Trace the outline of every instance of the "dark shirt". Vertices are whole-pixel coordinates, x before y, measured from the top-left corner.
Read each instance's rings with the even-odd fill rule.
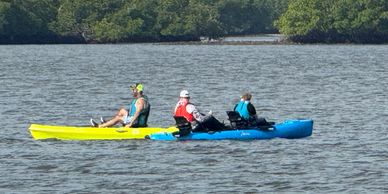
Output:
[[[251,116],[256,115],[256,111],[254,106],[250,103],[247,105],[248,112],[249,112]]]

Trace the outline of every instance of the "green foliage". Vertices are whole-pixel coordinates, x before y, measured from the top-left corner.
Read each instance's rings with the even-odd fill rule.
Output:
[[[0,34],[3,34],[4,32],[4,25],[5,27],[8,23],[7,19],[6,18],[10,9],[10,3],[8,2],[0,2]]]
[[[344,0],[335,4],[332,14],[334,19],[333,26],[339,33],[350,34],[359,32],[370,31],[377,31],[380,27],[380,29],[386,27],[381,25],[384,21],[384,12],[387,13],[388,9],[385,6],[385,11],[383,5],[387,3],[382,0],[370,1],[372,0],[357,0],[359,1]]]
[[[21,35],[27,34],[28,35],[42,35],[51,33],[48,29],[47,24],[55,19],[56,13],[56,6],[59,1],[41,0],[9,0],[0,2],[0,29],[4,34]]]
[[[272,22],[276,20],[287,10],[289,2],[289,0],[266,0],[264,1],[264,5],[268,10],[268,12],[270,16]]]
[[[312,0],[295,0],[290,3],[288,9],[277,22],[276,25],[280,28],[280,32],[287,35],[306,35],[313,30],[317,30],[328,31],[327,21],[326,23],[327,17],[327,7],[324,7],[329,4],[328,1]]]
[[[101,42],[117,42],[126,38],[131,35],[133,35],[139,32],[141,27],[143,23],[143,20],[139,19],[134,20],[130,19],[127,20],[125,24],[121,25],[117,25],[119,24],[113,22],[109,22],[105,17],[102,21],[96,23],[93,27],[95,33],[96,41]]]
[[[263,0],[227,0],[221,2],[219,9],[221,15],[220,17],[220,21],[224,30],[228,34],[253,34],[259,32],[264,32],[270,28],[272,23],[271,18],[270,10],[266,6],[266,2]]]
[[[166,37],[170,40],[189,39],[197,39],[201,36],[216,38],[224,35],[237,34],[251,34],[267,32],[274,29],[272,25],[274,19],[278,17],[289,0],[274,0],[275,4],[268,0],[181,0],[81,0],[0,0],[0,33],[10,36],[21,35],[34,35],[55,34],[61,36],[79,37],[86,41],[99,42],[111,42],[130,41],[139,38],[145,40],[161,40]]]
[[[229,0],[101,0],[0,0],[0,42],[5,37],[9,39],[28,37],[42,38],[47,37],[74,37],[89,42],[110,42],[170,40],[195,40],[202,36],[214,38],[227,35],[236,35],[268,33],[280,32],[289,36],[291,40],[305,42],[368,42],[388,41],[388,0],[382,0]],[[362,39],[367,36],[370,40]]]
[[[278,19],[280,15],[286,11],[288,4],[288,0],[226,0],[220,2],[218,7],[220,15],[220,21],[225,34],[252,34],[272,32],[273,33],[278,31],[273,25],[274,21]]]
[[[386,0],[340,0],[342,1],[330,0],[323,1],[317,0],[295,0],[290,3],[288,9],[275,24],[279,27],[281,33],[288,35],[291,39],[303,42],[375,42],[388,41],[388,19],[387,21],[388,4]]]
[[[120,0],[90,0],[86,1],[80,0],[62,0],[58,12],[56,21],[51,23],[50,26],[51,29],[61,35],[82,36],[86,40],[96,39],[100,39],[113,40],[112,37],[121,37],[122,29],[111,29],[110,27],[121,27],[109,21],[108,18],[111,14],[117,11],[124,5],[124,1]],[[96,37],[94,30],[97,30],[102,37]],[[101,32],[102,29],[111,30],[111,32]]]
[[[150,31],[152,31],[155,16],[154,9],[154,5],[157,1],[146,1],[134,0],[130,1],[116,0],[95,0],[91,1],[75,0],[63,0],[58,13],[57,20],[51,24],[52,29],[61,35],[82,36],[86,41],[109,42],[118,42],[134,35],[145,34],[151,34]]]
[[[220,24],[218,20],[218,13],[215,7],[205,3],[205,1],[197,0],[164,0],[159,4],[158,9],[157,23],[160,30],[160,34],[166,36],[205,36],[218,37],[220,33]]]

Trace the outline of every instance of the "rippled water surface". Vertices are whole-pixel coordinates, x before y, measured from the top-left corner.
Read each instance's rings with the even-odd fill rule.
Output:
[[[213,46],[203,45],[199,46],[137,44],[133,45],[44,45],[0,46],[0,193],[187,193],[221,192],[234,193],[293,192],[324,193],[338,192],[355,193],[388,193],[388,46],[364,45],[313,45]],[[131,96],[129,85],[136,82],[142,82],[153,106],[149,121],[152,126],[173,126],[172,111],[180,90],[185,88],[191,92],[192,99],[203,112],[211,110],[216,117],[226,121],[225,111],[233,108],[242,92],[251,91],[254,97],[252,101],[260,115],[271,121],[280,122],[287,119],[310,118],[314,119],[314,131],[311,137],[295,140],[280,139],[249,141],[202,141],[162,142],[147,140],[105,141],[34,141],[27,130],[31,123],[62,125],[87,125],[89,118],[113,115],[118,108],[127,104]]]

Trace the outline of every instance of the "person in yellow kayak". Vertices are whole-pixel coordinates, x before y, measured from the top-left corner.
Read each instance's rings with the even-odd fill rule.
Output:
[[[150,105],[147,97],[143,93],[143,88],[144,90],[143,84],[139,83],[130,86],[134,98],[131,103],[128,109],[120,108],[116,115],[112,119],[105,121],[101,117],[101,124],[99,124],[92,119],[90,121],[92,126],[101,128],[113,126],[121,122],[125,127],[146,127],[147,125],[148,116],[150,111]]]

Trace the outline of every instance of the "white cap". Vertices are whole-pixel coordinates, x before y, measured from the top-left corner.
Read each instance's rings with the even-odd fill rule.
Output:
[[[180,93],[180,97],[183,98],[189,98],[190,96],[189,97],[189,92],[186,90],[182,90]]]

